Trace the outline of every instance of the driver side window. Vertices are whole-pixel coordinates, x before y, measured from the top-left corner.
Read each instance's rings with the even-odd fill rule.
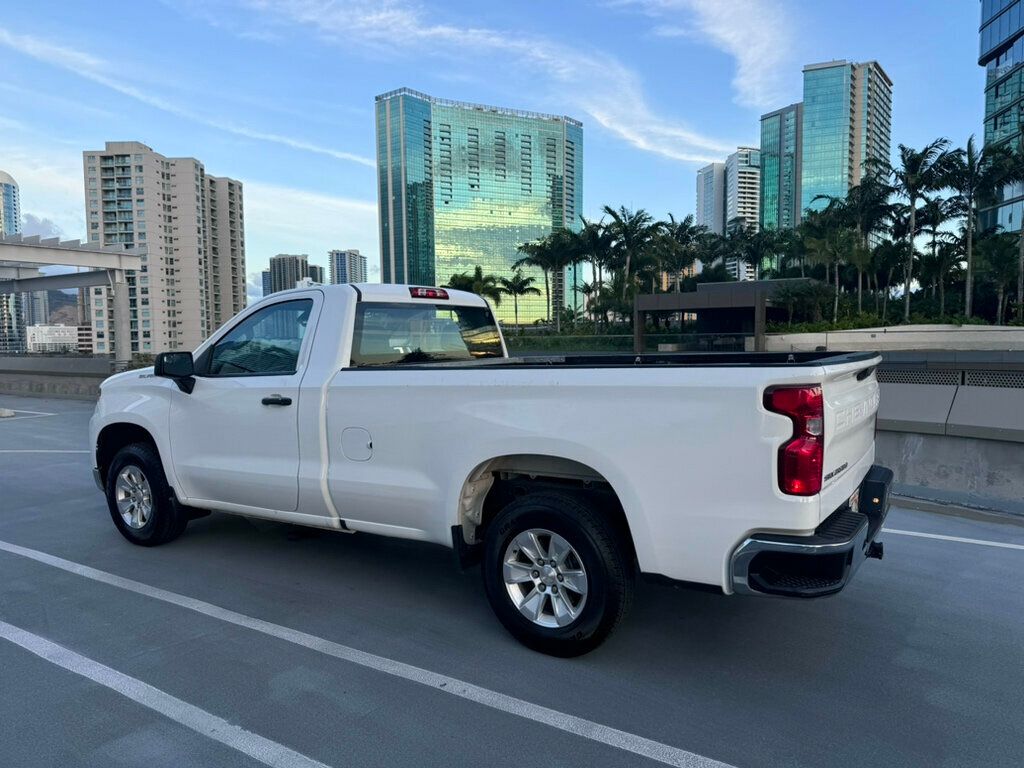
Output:
[[[298,359],[313,304],[310,298],[274,304],[251,315],[226,334],[213,348],[208,375],[217,376],[266,375],[288,375],[296,372]]]

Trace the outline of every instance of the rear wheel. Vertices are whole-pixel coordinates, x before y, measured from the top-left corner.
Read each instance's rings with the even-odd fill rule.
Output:
[[[488,527],[485,539],[484,580],[488,598],[499,620],[514,636],[530,648],[553,655],[566,657],[584,654],[601,644],[623,618],[633,595],[634,570],[622,542],[622,535],[604,514],[571,495],[544,493],[519,498],[502,509]]]
[[[184,531],[189,519],[188,511],[179,505],[168,483],[157,451],[151,444],[137,443],[126,446],[118,451],[108,468],[106,490],[108,506],[113,522],[121,534],[132,543],[144,546],[154,546],[174,540]]]

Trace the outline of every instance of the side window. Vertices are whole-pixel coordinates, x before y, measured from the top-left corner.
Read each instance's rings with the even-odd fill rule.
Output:
[[[298,359],[313,303],[310,298],[274,304],[248,317],[217,342],[213,349],[210,361],[209,374],[216,376],[251,375],[255,374],[270,375],[290,374],[296,372]]]

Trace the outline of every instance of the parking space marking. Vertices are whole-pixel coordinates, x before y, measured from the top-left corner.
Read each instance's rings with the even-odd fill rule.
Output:
[[[49,417],[59,415],[55,413],[30,411],[15,409],[9,409],[18,414],[29,414],[24,416],[19,416],[7,417],[0,419],[0,424],[8,422],[12,422],[18,420]]]
[[[37,635],[0,620],[0,637],[59,667],[97,683],[202,735],[238,751],[266,765],[276,768],[329,768],[324,764],[278,743],[246,730],[196,706],[175,697],[163,691]]]
[[[87,454],[91,452],[85,449],[79,450],[51,449],[0,449],[0,453],[7,454],[19,453],[42,454]]]
[[[678,768],[734,768],[728,764],[637,735],[539,705],[432,671],[347,646],[310,634],[233,611],[201,600],[176,593],[12,543],[0,541],[0,551],[16,555],[86,578],[167,603],[379,672],[429,687],[439,692],[447,694],[599,743]]]
[[[932,539],[979,545],[1000,548],[1004,548],[1018,550],[1024,550],[1024,545],[1011,543],[999,542],[954,536],[886,528],[881,529],[886,533]]]

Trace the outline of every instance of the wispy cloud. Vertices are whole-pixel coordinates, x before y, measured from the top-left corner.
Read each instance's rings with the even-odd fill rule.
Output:
[[[374,160],[357,154],[322,146],[305,140],[273,132],[258,130],[220,119],[201,114],[146,91],[110,74],[111,68],[107,62],[88,53],[28,35],[16,34],[0,27],[0,44],[37,60],[70,72],[149,106],[184,119],[238,136],[276,144],[370,167],[375,167]]]
[[[777,108],[787,99],[786,76],[792,69],[790,58],[794,45],[794,21],[781,0],[631,0],[612,0],[611,6],[638,9],[658,22],[652,29],[654,34],[663,37],[683,37],[705,41],[733,58],[736,63],[736,71],[732,82],[736,102],[743,106],[761,109]]]
[[[377,236],[377,207],[374,202],[328,195],[257,181],[244,180],[247,258],[250,270],[263,267],[269,258],[277,253],[307,253],[312,263],[326,267],[326,252],[335,248],[355,248],[369,256],[371,272],[377,269],[375,255],[378,249]]]
[[[457,58],[464,62],[471,57],[483,62],[504,61],[506,73],[518,71],[541,78],[567,107],[584,112],[604,128],[638,148],[680,161],[705,162],[735,148],[735,141],[701,134],[676,117],[658,113],[647,101],[639,75],[605,52],[579,49],[544,37],[482,27],[458,26],[437,21],[424,8],[399,0],[372,2],[365,0],[235,0],[232,4],[248,11],[248,23],[261,30],[273,29],[285,32],[289,26],[314,31],[321,39],[349,48],[356,45],[393,55],[396,50],[419,57]],[[244,17],[232,26],[239,30],[247,29]],[[182,0],[188,8],[195,5],[188,0]]]

